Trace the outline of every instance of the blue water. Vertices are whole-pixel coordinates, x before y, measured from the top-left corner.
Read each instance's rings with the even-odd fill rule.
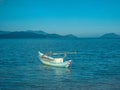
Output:
[[[120,39],[85,39],[69,40],[65,40],[53,39],[55,40],[47,39],[1,39],[0,42],[0,90],[120,90]],[[38,57],[38,53],[37,53],[39,50],[44,53],[51,51],[56,52],[73,51],[77,51],[78,53],[74,55],[75,54],[69,55],[68,54],[67,59],[72,59],[73,63],[72,62],[72,67],[68,69],[66,68],[57,68],[44,65],[40,62]]]

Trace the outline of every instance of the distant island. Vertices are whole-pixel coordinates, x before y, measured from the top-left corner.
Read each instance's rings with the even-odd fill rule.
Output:
[[[29,30],[27,31],[16,31],[12,32],[8,31],[0,31],[0,39],[7,39],[11,38],[9,39],[20,38],[41,38],[52,39],[50,38],[54,39],[52,38],[56,39],[58,38],[61,39],[74,39],[78,38],[78,37],[71,34],[67,35],[51,34],[47,33],[43,31],[35,31]]]
[[[120,35],[113,33],[108,33],[103,35],[99,38],[110,39],[120,39]]]
[[[29,38],[27,39],[32,38],[40,38],[43,39],[41,38],[48,39],[75,39],[80,38],[82,37],[78,37],[74,35],[70,34],[66,35],[52,34],[47,33],[43,31],[36,31],[28,30],[26,31],[12,31],[14,32],[8,31],[0,31],[0,39],[18,39],[27,38],[25,39]],[[108,33],[106,34],[105,34],[99,37],[94,37],[92,38],[105,39],[120,39],[120,35],[113,33]]]

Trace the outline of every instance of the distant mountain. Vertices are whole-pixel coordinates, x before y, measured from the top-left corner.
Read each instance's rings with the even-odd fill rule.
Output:
[[[65,35],[64,37],[69,38],[79,38],[71,34],[67,34],[69,35]]]
[[[52,34],[47,33],[43,31],[38,31],[28,30],[26,31],[12,31],[14,32],[6,31],[0,31],[0,39],[5,39],[14,38],[12,39],[19,38],[39,38],[54,39],[59,39],[57,38],[62,39],[74,39],[79,38],[71,34],[66,35]],[[113,33],[108,33],[106,34],[105,34],[99,37],[101,40],[101,38],[104,39],[120,39],[120,35]]]
[[[56,40],[56,38],[65,39],[78,38],[76,36],[72,35],[67,35],[63,36],[58,34],[49,34],[45,32],[41,31],[35,31],[29,30],[27,31],[20,31],[8,32],[0,31],[0,39],[9,38],[7,39],[12,38],[47,38],[47,39],[51,38],[55,38]]]
[[[5,34],[11,33],[8,31],[0,31],[0,35]]]
[[[113,33],[109,33],[102,35],[100,38],[113,39],[115,39],[120,38],[120,35]]]
[[[2,34],[1,33],[0,38],[45,38],[46,36],[41,34],[41,35],[31,32],[24,31],[21,31],[17,32],[11,32],[7,34]]]
[[[47,34],[47,36],[46,34],[47,38],[62,38],[60,39],[64,38],[62,35],[56,34]]]
[[[27,32],[30,32],[38,34],[46,35],[49,34],[43,31],[41,31],[35,30],[37,31],[27,30]]]

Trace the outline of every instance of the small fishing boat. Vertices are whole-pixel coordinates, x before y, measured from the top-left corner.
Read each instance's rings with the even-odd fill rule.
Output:
[[[44,64],[56,67],[66,67],[67,68],[71,66],[72,60],[64,61],[64,59],[66,57],[66,54],[68,53],[64,53],[65,54],[65,55],[64,58],[60,58],[54,58],[48,55],[44,54],[39,51],[39,53],[38,51],[40,61]],[[51,54],[53,55],[57,55],[58,53],[53,53]],[[61,53],[58,54],[64,54],[62,53]]]

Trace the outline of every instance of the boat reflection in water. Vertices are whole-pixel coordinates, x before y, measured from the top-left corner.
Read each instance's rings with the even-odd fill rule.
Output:
[[[48,73],[51,73],[52,71],[53,74],[58,76],[61,75],[71,74],[71,69],[69,68],[62,68],[54,67],[46,65],[42,65],[42,67],[40,67]]]

